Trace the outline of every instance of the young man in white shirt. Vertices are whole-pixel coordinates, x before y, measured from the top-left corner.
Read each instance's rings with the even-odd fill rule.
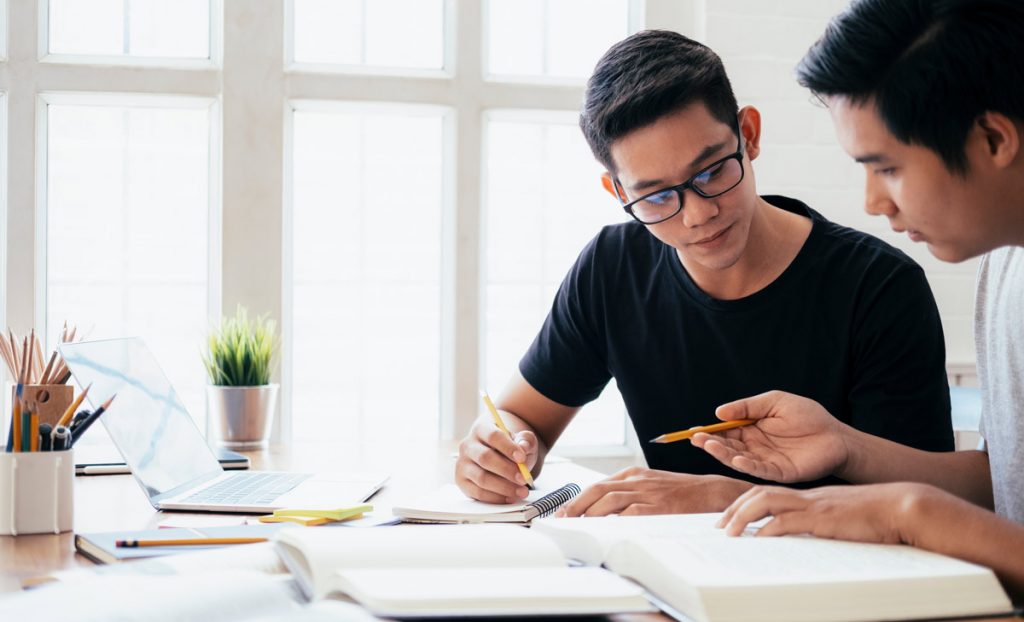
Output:
[[[759,535],[809,533],[826,537],[873,542],[905,543],[993,567],[1016,602],[1024,600],[1024,45],[1024,4],[1016,0],[926,0],[911,2],[861,0],[837,17],[797,68],[799,81],[828,104],[843,149],[866,168],[866,211],[888,217],[893,229],[925,244],[936,258],[953,263],[983,254],[976,299],[976,340],[983,404],[981,427],[983,450],[954,452],[924,452],[860,432],[832,418],[818,402],[778,390],[723,405],[716,413],[723,420],[754,418],[758,423],[719,434],[694,436],[693,443],[736,470],[786,484],[831,475],[868,486],[828,487],[805,491],[763,486],[746,492],[728,508],[721,524],[735,536],[750,522],[771,516]]]

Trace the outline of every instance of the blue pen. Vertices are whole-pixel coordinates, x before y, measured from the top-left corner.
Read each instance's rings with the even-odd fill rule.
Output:
[[[40,451],[51,451],[52,445],[52,426],[48,423],[41,423],[39,426],[39,439],[40,437],[39,448]]]

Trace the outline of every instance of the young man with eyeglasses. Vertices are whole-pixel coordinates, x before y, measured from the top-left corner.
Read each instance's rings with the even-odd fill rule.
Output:
[[[650,467],[629,469],[589,488],[563,509],[568,516],[719,511],[753,485],[687,443],[651,445],[648,438],[711,422],[716,405],[777,386],[808,393],[829,406],[836,417],[866,432],[925,449],[950,450],[953,446],[940,319],[922,270],[906,256],[873,237],[833,224],[798,200],[757,195],[751,162],[760,155],[761,115],[753,106],[739,109],[719,57],[706,47],[673,32],[646,30],[615,45],[602,58],[588,84],[580,126],[597,159],[607,168],[602,182],[634,220],[604,228],[584,250],[562,284],[547,319],[497,403],[516,440],[498,430],[488,416],[480,418],[461,445],[455,480],[466,495],[488,502],[509,502],[528,494],[516,463],[523,462],[538,475],[546,454],[578,411],[615,378]]]
[[[737,536],[750,522],[770,517],[758,534],[808,533],[837,539],[910,544],[993,568],[1016,603],[1024,603],[1024,246],[1024,20],[1024,4],[1018,0],[926,0],[896,3],[886,0],[858,0],[836,18],[798,66],[798,79],[829,106],[841,147],[866,168],[866,212],[887,217],[893,229],[925,244],[939,260],[957,262],[982,254],[976,292],[975,337],[983,407],[981,421],[982,448],[976,451],[926,452],[865,435],[830,416],[831,408],[807,393],[773,391],[725,405],[716,413],[723,419],[757,418],[756,424],[716,436],[697,435],[692,442],[734,468],[780,482],[794,482],[834,474],[862,486],[826,487],[807,492],[767,486],[748,491],[729,508],[721,524]]]

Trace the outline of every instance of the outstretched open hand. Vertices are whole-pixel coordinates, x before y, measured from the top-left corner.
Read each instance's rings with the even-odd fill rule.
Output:
[[[849,455],[843,436],[843,425],[815,401],[780,391],[773,391],[720,406],[715,413],[721,420],[755,419],[758,423],[715,434],[699,433],[693,436],[690,443],[703,449],[724,464],[739,471],[764,479],[786,483],[813,480],[832,474],[841,469]]]

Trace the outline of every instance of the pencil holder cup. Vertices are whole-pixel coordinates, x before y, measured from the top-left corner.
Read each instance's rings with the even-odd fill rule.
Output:
[[[22,401],[33,405],[33,412],[38,412],[40,423],[48,423],[53,427],[72,403],[74,395],[74,387],[69,384],[41,385],[28,384],[23,386],[22,395]],[[12,385],[11,400],[9,404],[13,404],[17,389],[17,385]]]
[[[73,525],[73,487],[74,469],[73,450],[49,452],[0,452],[0,535],[17,535],[43,533],[59,533],[71,530]]]

